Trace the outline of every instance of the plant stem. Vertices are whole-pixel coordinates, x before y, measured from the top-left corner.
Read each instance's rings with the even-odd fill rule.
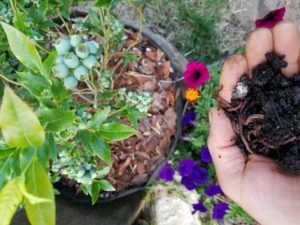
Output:
[[[134,4],[132,0],[128,0],[128,2],[132,8],[133,7],[136,10],[139,15],[140,19],[139,17],[139,33],[134,43],[133,43],[129,46],[127,50],[130,50],[131,49],[138,44],[139,41],[142,35],[143,27],[143,20],[144,16],[142,11],[139,7]]]
[[[68,25],[64,19],[61,15],[58,9],[57,8],[57,12],[59,17],[62,21],[65,26],[68,33],[70,36],[72,34],[68,26]]]
[[[2,74],[0,74],[0,77],[6,81],[15,85],[20,86],[26,89],[27,89],[23,84],[13,81],[6,77]]]

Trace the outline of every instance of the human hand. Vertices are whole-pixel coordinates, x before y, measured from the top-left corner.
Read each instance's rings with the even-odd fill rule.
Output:
[[[251,154],[247,159],[242,152],[235,144],[235,134],[230,121],[222,109],[212,108],[209,115],[211,128],[208,140],[208,144],[215,166],[218,179],[224,193],[230,198],[238,204],[256,220],[263,225],[295,225],[300,224],[300,175],[293,175],[287,174],[280,170],[276,162],[268,158],[262,156]],[[219,94],[224,99],[230,103],[231,98],[231,94],[241,76],[251,70],[259,64],[265,62],[265,54],[268,52],[274,52],[280,55],[285,55],[285,61],[289,64],[283,71],[286,76],[290,76],[299,71],[300,38],[297,26],[289,22],[281,22],[275,26],[272,30],[261,28],[252,32],[246,44],[246,51],[245,56],[237,54],[232,56],[227,59],[223,66],[220,79],[220,83],[223,87]]]

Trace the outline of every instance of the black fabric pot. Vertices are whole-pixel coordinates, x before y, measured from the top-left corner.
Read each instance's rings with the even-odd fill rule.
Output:
[[[99,198],[98,203],[105,203],[113,201],[119,199],[137,192],[142,190],[146,187],[150,185],[157,177],[161,169],[164,165],[170,158],[174,151],[181,133],[181,123],[183,108],[184,101],[181,89],[182,87],[182,82],[178,82],[176,85],[176,93],[181,93],[178,95],[176,95],[175,105],[175,109],[177,116],[177,120],[176,133],[171,143],[170,148],[168,155],[162,164],[158,167],[155,170],[146,183],[140,186],[130,186],[123,190],[118,192],[108,193],[106,197],[101,194]],[[178,52],[168,41],[159,35],[155,34],[148,28],[145,25],[143,31],[143,36],[146,36],[153,45],[158,48],[165,53],[171,62],[172,67],[174,71],[174,80],[182,76],[186,66],[187,62],[183,55]],[[91,203],[91,198],[83,194],[75,195],[74,191],[67,186],[58,183],[53,186],[64,195],[72,199],[77,202],[87,203]],[[135,30],[139,30],[139,23],[131,21],[124,21],[126,27]],[[86,12],[78,11],[73,11],[71,15],[73,18],[78,17],[83,17],[87,15]]]

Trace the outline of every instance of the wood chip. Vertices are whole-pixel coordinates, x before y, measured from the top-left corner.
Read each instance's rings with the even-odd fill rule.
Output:
[[[119,166],[118,175],[121,176],[122,176],[129,165],[130,165],[131,161],[131,157],[128,157],[124,163]]]

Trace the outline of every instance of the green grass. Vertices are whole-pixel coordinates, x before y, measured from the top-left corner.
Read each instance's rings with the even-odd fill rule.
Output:
[[[220,13],[222,7],[224,7],[225,1],[223,0],[172,0],[174,1],[166,0],[143,0],[144,4],[146,23],[153,25],[157,28],[157,30],[169,40],[183,53],[191,60],[199,60],[208,64],[218,60],[222,53],[219,51],[216,30],[216,24],[221,16]]]

